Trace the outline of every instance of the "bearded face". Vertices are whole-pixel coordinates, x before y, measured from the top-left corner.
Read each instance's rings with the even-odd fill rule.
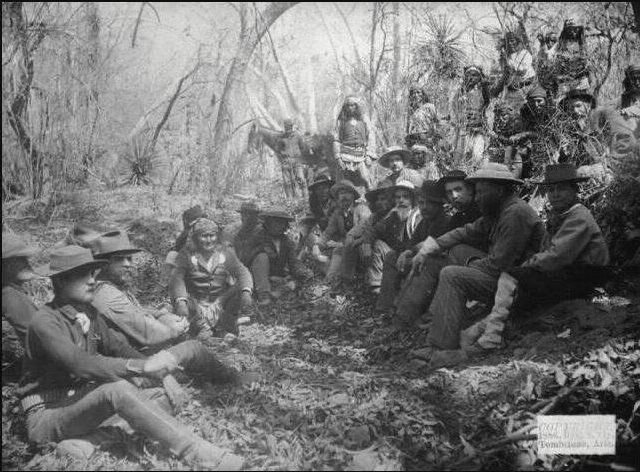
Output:
[[[546,106],[546,99],[542,97],[532,97],[528,99],[528,105],[531,111],[537,116],[542,115]]]

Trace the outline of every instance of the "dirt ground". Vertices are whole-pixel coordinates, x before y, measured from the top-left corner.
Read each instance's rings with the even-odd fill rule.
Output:
[[[266,308],[253,308],[252,324],[242,327],[240,339],[230,345],[222,345],[216,350],[222,359],[240,369],[260,371],[264,381],[242,389],[214,386],[195,378],[186,384],[193,401],[177,416],[205,438],[245,456],[247,470],[311,469],[318,470],[467,470],[482,469],[561,470],[633,470],[640,467],[637,451],[640,447],[640,299],[638,280],[626,273],[589,300],[573,300],[539,310],[509,327],[506,348],[450,368],[429,371],[425,364],[412,359],[411,351],[425,343],[425,330],[400,331],[373,310],[373,302],[358,285],[332,291],[318,278],[308,285],[292,291],[283,283],[280,298]],[[52,218],[24,218],[17,208],[9,222],[11,229],[45,248],[62,238],[74,220],[91,220],[106,227],[129,227],[134,243],[146,250],[139,258],[140,297],[148,304],[167,302],[163,258],[179,230],[180,213],[194,202],[192,198],[156,195],[149,189],[121,189],[110,192],[85,192],[60,202]],[[3,373],[2,470],[96,469],[113,470],[188,469],[152,442],[132,434],[95,453],[87,462],[56,457],[52,444],[38,450],[25,444],[24,427],[13,392],[15,386]],[[615,414],[618,424],[616,456],[539,456],[533,437],[536,413],[562,414]],[[213,214],[229,225],[237,224],[239,199]],[[38,301],[45,302],[50,292],[43,280],[31,287]],[[287,209],[301,215],[303,209],[290,204]],[[47,261],[46,250],[35,261]]]

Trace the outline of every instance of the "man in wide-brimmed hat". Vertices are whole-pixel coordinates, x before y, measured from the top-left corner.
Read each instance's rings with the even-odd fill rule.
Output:
[[[187,331],[189,327],[189,323],[186,319],[172,314],[165,310],[160,310],[145,308],[139,303],[132,290],[134,265],[133,260],[133,255],[142,251],[132,246],[125,231],[112,231],[105,234],[93,241],[91,245],[92,253],[96,259],[107,261],[107,265],[100,273],[96,284],[93,303],[117,330],[125,334],[132,345],[139,349],[158,346],[175,340]]]
[[[328,279],[333,282],[338,282],[342,280],[349,281],[353,279],[359,258],[357,251],[353,248],[354,241],[347,236],[354,228],[358,228],[360,224],[370,217],[371,213],[366,204],[362,202],[360,193],[351,181],[343,180],[332,187],[331,192],[336,203],[336,207],[331,216],[327,228],[323,233],[320,245],[326,248],[332,249],[331,260],[326,274]]]
[[[381,183],[393,185],[400,181],[409,181],[416,187],[421,186],[424,179],[419,172],[410,168],[409,166],[413,158],[411,152],[401,146],[394,145],[387,148],[378,161],[381,166],[388,168],[391,172]]]
[[[483,216],[474,222],[448,232],[437,238],[426,238],[412,262],[413,270],[421,272],[424,284],[420,292],[425,294],[425,299],[414,301],[414,305],[405,304],[403,309],[420,311],[433,295],[428,312],[433,321],[428,338],[429,348],[420,355],[427,358],[436,349],[446,350],[458,348],[461,325],[465,314],[465,304],[468,299],[482,300],[493,295],[501,272],[508,267],[519,264],[538,251],[544,234],[543,224],[534,209],[516,195],[516,187],[522,182],[514,177],[504,164],[488,163],[466,180],[475,184],[476,196]],[[415,313],[403,313],[403,319],[412,319]],[[479,250],[477,246],[482,246],[487,252]],[[448,250],[446,257],[438,256]]]
[[[385,256],[382,277],[380,295],[375,309],[381,312],[393,311],[394,303],[400,288],[401,282],[407,274],[410,267],[411,258],[415,255],[418,249],[417,245],[429,236],[438,237],[447,230],[447,218],[443,208],[445,200],[442,188],[435,180],[424,181],[422,188],[416,190],[417,207],[420,212],[420,219],[411,236],[408,240],[402,242],[396,250],[391,251]]]
[[[29,358],[28,369],[17,392],[21,398],[21,406],[27,417],[27,434],[30,442],[41,444],[68,440],[78,442],[79,438],[96,431],[104,421],[117,414],[136,430],[151,439],[159,442],[162,447],[188,462],[216,470],[237,470],[242,467],[243,458],[205,441],[172,417],[170,405],[162,388],[139,388],[141,376],[157,383],[179,367],[178,359],[170,352],[165,350],[147,358],[127,343],[125,339],[109,328],[106,321],[93,305],[96,272],[107,265],[107,261],[93,259],[90,249],[71,245],[53,250],[47,274],[51,277],[54,294],[53,300],[41,308],[30,325],[27,338]]]
[[[286,233],[290,223],[294,218],[285,211],[265,211],[260,214],[263,224],[261,229],[248,244],[249,249],[247,259],[242,261],[250,268],[253,277],[258,303],[263,306],[270,303],[273,297],[270,277],[283,277],[290,276],[299,282],[303,282],[311,278],[313,274],[296,256],[296,245]]]
[[[461,333],[461,346],[470,351],[498,348],[502,343],[502,335],[505,322],[514,309],[516,300],[519,307],[532,308],[543,303],[552,303],[563,299],[583,297],[597,284],[602,282],[605,274],[602,268],[609,263],[609,254],[606,242],[598,225],[589,210],[578,201],[578,183],[589,179],[578,176],[575,166],[568,164],[547,165],[544,179],[540,184],[545,190],[552,210],[549,229],[540,251],[530,257],[519,266],[509,268],[502,272],[498,281],[492,312],[485,318]]]
[[[388,192],[394,204],[393,208],[388,215],[379,221],[363,237],[363,259],[366,269],[366,280],[372,292],[376,294],[380,293],[380,287],[383,275],[383,264],[388,253],[393,253],[395,258],[401,252],[408,248],[421,219],[420,210],[417,206],[417,189],[410,181],[400,181],[395,185],[389,188]]]
[[[37,312],[37,307],[24,290],[23,285],[35,277],[29,259],[37,253],[37,249],[26,244],[23,238],[11,233],[2,233],[2,353],[3,375],[5,366],[22,358],[26,344],[26,337],[29,324]]]
[[[472,222],[481,216],[478,206],[475,200],[475,189],[473,183],[466,181],[467,175],[463,170],[454,169],[450,171],[437,181],[442,188],[450,208],[447,230],[451,230]]]

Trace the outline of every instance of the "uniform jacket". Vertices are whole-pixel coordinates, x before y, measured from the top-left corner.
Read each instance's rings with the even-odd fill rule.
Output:
[[[550,231],[546,234],[541,251],[535,254],[523,263],[522,266],[534,267],[545,272],[550,272],[564,269],[570,266],[606,266],[609,262],[609,252],[601,230],[589,210],[581,204],[576,204],[565,212],[552,218],[550,222]]]
[[[129,364],[136,370],[141,371],[145,357],[130,345],[122,335],[108,328],[105,320],[93,306],[87,305],[82,312],[70,305],[61,305],[56,299],[39,309],[30,326],[27,337],[28,371],[23,381],[22,395],[51,389],[80,388],[91,381],[106,382],[115,381],[137,375],[127,367],[127,361],[132,360]],[[85,332],[80,318],[88,319],[89,323]]]

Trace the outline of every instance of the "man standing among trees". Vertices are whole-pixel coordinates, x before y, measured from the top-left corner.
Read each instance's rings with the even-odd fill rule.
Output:
[[[333,134],[334,138],[334,154],[342,171],[342,177],[353,182],[355,186],[359,188],[361,193],[369,190],[373,187],[373,183],[370,169],[372,161],[376,159],[375,148],[375,134],[370,121],[357,97],[353,96],[347,96],[338,116]]]
[[[276,147],[275,151],[280,161],[283,176],[283,180],[286,197],[307,197],[307,184],[305,166],[302,155],[302,151],[305,147],[304,141],[301,135],[293,130],[293,121],[290,119],[285,119],[283,123],[284,131],[276,141]]]
[[[455,131],[454,141],[453,145],[455,158],[457,163],[468,163],[474,168],[480,168],[485,160],[483,155],[485,148],[485,113],[490,101],[490,94],[484,79],[483,69],[479,66],[471,65],[464,68],[463,82],[453,98],[451,116]]]

